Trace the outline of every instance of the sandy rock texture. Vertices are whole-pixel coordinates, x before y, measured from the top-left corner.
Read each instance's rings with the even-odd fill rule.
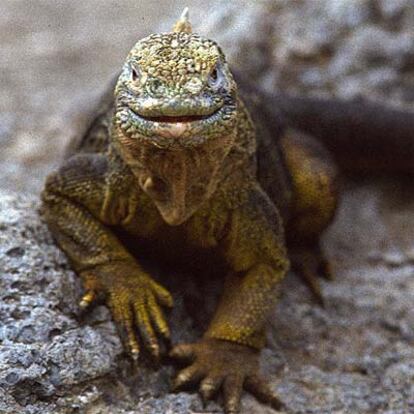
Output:
[[[86,315],[80,315],[76,304],[81,292],[80,284],[37,215],[37,195],[46,173],[55,167],[68,140],[84,128],[89,109],[137,38],[159,28],[168,29],[184,2],[164,2],[162,9],[153,2],[129,0],[115,1],[3,0],[0,15],[0,40],[2,56],[0,63],[0,223],[0,414],[73,414],[116,414],[201,413],[200,399],[193,393],[167,394],[174,370],[169,364],[154,372],[148,360],[134,368],[124,356],[108,311],[101,305]],[[407,414],[414,412],[414,213],[412,183],[397,179],[349,181],[337,219],[324,239],[325,249],[333,264],[336,281],[323,283],[327,309],[318,308],[301,282],[292,273],[284,280],[283,297],[269,319],[268,346],[262,356],[263,372],[272,379],[272,385],[292,413]],[[361,96],[411,108],[414,100],[414,5],[412,0],[264,0],[256,2],[239,1],[229,2],[191,2],[195,29],[218,40],[232,63],[269,90],[275,88],[292,92],[351,98]],[[170,317],[175,342],[196,339],[214,304],[217,288],[206,281],[200,282],[179,275],[169,284],[178,302]],[[248,396],[243,398],[243,414],[273,413]],[[220,408],[212,402],[205,410],[213,412]]]

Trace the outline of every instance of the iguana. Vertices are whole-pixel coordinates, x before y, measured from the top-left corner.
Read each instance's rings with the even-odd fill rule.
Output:
[[[280,283],[291,266],[303,275],[321,301],[318,273],[330,277],[329,266],[319,248],[319,237],[333,219],[338,202],[339,193],[337,164],[331,152],[339,154],[340,163],[356,159],[366,169],[374,159],[386,168],[414,169],[413,114],[380,108],[376,105],[323,102],[260,92],[230,70],[222,51],[216,42],[193,33],[186,10],[170,33],[153,34],[139,41],[131,50],[116,82],[115,93],[100,106],[100,112],[85,135],[71,147],[70,155],[59,169],[48,177],[42,196],[42,213],[56,240],[83,281],[85,293],[79,306],[86,307],[103,294],[132,357],[137,359],[142,345],[158,358],[162,339],[168,340],[170,333],[162,308],[173,306],[173,299],[168,291],[151,277],[119,234],[127,234],[135,249],[149,245],[162,261],[164,254],[206,251],[223,259],[225,284],[221,299],[207,331],[197,343],[175,345],[170,356],[189,362],[175,379],[175,387],[197,382],[204,401],[210,399],[221,389],[226,413],[238,412],[243,388],[274,408],[281,407],[281,400],[260,375],[258,365],[260,351],[265,343],[264,325],[270,310],[276,305]],[[313,133],[318,139],[292,128],[288,124]]]

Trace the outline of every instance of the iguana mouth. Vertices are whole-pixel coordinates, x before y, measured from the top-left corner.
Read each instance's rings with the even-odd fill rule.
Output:
[[[151,122],[166,123],[188,123],[206,120],[210,118],[219,112],[221,108],[220,108],[210,114],[206,115],[198,115],[176,116],[145,116],[141,114],[134,111],[135,114],[144,119]]]
[[[143,118],[149,121],[163,123],[184,123],[198,121],[206,119],[210,117],[212,115],[198,116],[168,116],[150,117],[139,115]]]
[[[181,145],[194,147],[200,145],[215,136],[223,134],[230,134],[234,127],[235,115],[235,105],[231,102],[224,102],[219,106],[214,107],[198,106],[192,106],[181,111],[177,110],[178,114],[165,115],[165,113],[172,112],[171,107],[146,112],[147,108],[142,108],[132,99],[127,96],[128,100],[118,102],[119,106],[118,119],[119,125],[125,136],[132,137],[140,137],[151,140],[151,144],[157,143],[158,146],[172,145],[182,139]],[[188,137],[196,137],[197,139],[189,141]],[[192,113],[193,111],[194,115],[187,115]],[[220,133],[216,132],[219,128]],[[179,115],[180,111],[183,115]]]

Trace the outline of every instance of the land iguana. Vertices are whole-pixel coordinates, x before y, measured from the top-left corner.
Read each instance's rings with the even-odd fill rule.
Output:
[[[48,177],[42,196],[42,213],[57,242],[82,280],[85,293],[79,305],[84,308],[104,296],[130,355],[136,360],[142,346],[158,359],[160,355],[160,344],[171,336],[162,308],[174,306],[171,294],[150,276],[118,234],[127,234],[136,248],[149,245],[161,262],[164,254],[191,251],[194,257],[203,250],[221,258],[225,264],[223,293],[216,311],[206,332],[198,342],[175,345],[170,355],[189,363],[175,378],[174,388],[197,382],[203,400],[209,400],[221,389],[226,413],[238,412],[243,388],[276,409],[282,402],[259,372],[259,354],[265,343],[265,321],[277,301],[280,283],[291,266],[303,276],[321,302],[318,275],[330,277],[329,265],[319,247],[319,237],[333,219],[339,198],[337,155],[340,164],[391,169],[414,170],[413,114],[364,103],[343,103],[291,97],[261,92],[230,70],[222,51],[216,42],[193,33],[186,10],[170,33],[153,34],[139,41],[129,53],[110,99],[100,105],[100,112],[84,136],[71,147],[70,155],[59,169]]]

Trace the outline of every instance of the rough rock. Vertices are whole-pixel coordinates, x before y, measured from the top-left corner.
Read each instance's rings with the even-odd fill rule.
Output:
[[[100,305],[90,313],[81,315],[77,306],[81,292],[81,287],[78,279],[71,270],[64,255],[55,245],[46,227],[38,216],[38,200],[34,197],[26,197],[0,191],[0,413],[59,414],[84,412],[89,413],[185,413],[201,407],[198,398],[185,394],[167,395],[172,369],[166,366],[157,371],[151,368],[149,361],[144,360],[142,366],[133,366],[122,354],[121,344],[107,309]],[[177,306],[171,317],[175,340],[193,340],[199,333],[192,328],[193,320],[186,315],[182,295],[177,295]],[[191,296],[198,295],[197,303],[206,302],[194,282],[185,285]],[[183,284],[176,287],[182,289]]]
[[[38,197],[17,195],[15,190],[37,193],[46,173],[57,163],[66,141],[83,128],[86,109],[119,66],[136,38],[159,26],[153,2],[129,0],[116,2],[118,14],[113,12],[115,2],[59,2],[45,0],[24,8],[19,1],[4,0],[0,16],[1,45],[4,58],[1,64],[0,96],[0,188],[15,192],[0,191],[0,413],[47,414],[116,414],[195,413],[203,410],[196,394],[167,394],[173,368],[167,365],[155,372],[147,361],[134,368],[122,354],[118,338],[106,307],[97,307],[89,315],[80,315],[76,305],[82,287],[37,215]],[[269,319],[269,344],[262,357],[263,369],[292,413],[406,414],[414,412],[414,250],[412,240],[414,225],[412,184],[393,180],[350,182],[337,219],[324,239],[325,249],[333,262],[336,281],[323,283],[327,306],[324,310],[314,304],[307,290],[292,273],[284,281],[284,296]],[[361,96],[411,108],[414,97],[414,10],[411,0],[319,0],[240,2],[210,2],[207,18],[205,2],[193,1],[200,8],[191,8],[195,29],[218,40],[233,64],[243,69],[267,89],[353,98]],[[177,307],[170,316],[175,341],[192,340],[200,334],[193,326],[205,320],[213,305],[215,288],[189,280],[170,286],[175,292]],[[255,414],[272,412],[247,395],[243,400],[243,412]],[[168,14],[168,29],[177,12]],[[213,404],[206,407],[211,411],[219,408]],[[175,2],[167,2],[171,12]]]
[[[195,25],[202,33],[206,33],[218,39],[233,62],[246,71],[252,78],[257,79],[268,89],[352,98],[363,96],[396,104],[409,104],[413,102],[414,56],[414,35],[411,29],[414,22],[414,9],[411,1],[342,0],[290,1],[265,1],[258,2],[229,2],[224,5],[211,6],[216,11],[207,19],[199,19],[201,26]]]
[[[327,307],[323,310],[313,302],[307,290],[292,273],[284,283],[282,300],[269,319],[268,346],[262,356],[263,371],[272,381],[272,385],[293,413],[367,413],[408,414],[414,410],[414,283],[413,277],[414,265],[411,237],[414,231],[414,199],[406,197],[407,184],[390,181],[373,183],[368,182],[350,185],[336,221],[324,239],[326,250],[333,263],[337,280],[323,284]],[[119,341],[107,310],[101,305],[87,315],[80,315],[76,305],[80,295],[80,284],[37,214],[38,201],[34,198],[0,193],[0,413],[61,414],[83,413],[121,414],[191,413],[200,412],[202,406],[196,394],[169,394],[168,389],[173,370],[168,364],[156,372],[146,360],[138,367],[134,366],[122,355]],[[208,281],[191,280],[169,283],[178,304],[170,317],[175,341],[192,340],[200,333],[193,328],[211,307],[215,290]],[[243,413],[272,413],[247,395],[243,400]],[[212,403],[206,408],[211,411],[218,410],[218,406]]]

